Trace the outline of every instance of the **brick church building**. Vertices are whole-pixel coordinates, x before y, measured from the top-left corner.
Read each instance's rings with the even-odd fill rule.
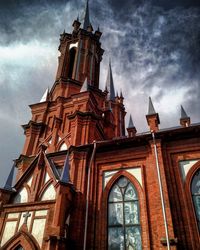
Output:
[[[73,33],[61,33],[59,49],[60,53],[55,82],[51,89],[46,91],[40,102],[30,106],[32,115],[31,121],[22,126],[26,137],[22,154],[15,161],[4,187],[0,189],[0,249],[5,250],[62,250],[66,249],[127,250],[169,249],[192,250],[200,250],[200,124],[190,124],[190,118],[181,106],[180,126],[167,129],[159,129],[159,114],[155,111],[151,98],[149,100],[149,109],[146,118],[150,131],[138,134],[131,117],[126,136],[124,97],[115,94],[111,63],[109,65],[105,91],[99,88],[100,65],[104,51],[101,47],[100,41],[102,33],[99,29],[94,31],[90,21],[88,3],[87,1],[84,19],[81,23],[78,19],[73,22]],[[15,167],[17,171],[16,179],[13,186],[13,175]]]

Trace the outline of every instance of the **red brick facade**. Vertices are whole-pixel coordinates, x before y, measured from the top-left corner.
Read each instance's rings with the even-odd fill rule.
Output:
[[[58,69],[55,83],[52,88],[47,94],[45,101],[30,106],[32,114],[31,122],[23,126],[26,138],[22,154],[16,161],[17,173],[17,179],[14,187],[1,189],[0,194],[0,249],[15,250],[20,246],[24,249],[53,249],[93,249],[102,250],[123,248],[108,248],[108,198],[111,190],[119,178],[123,176],[132,183],[138,195],[139,213],[139,226],[141,234],[142,249],[167,249],[166,236],[156,164],[155,145],[157,152],[169,235],[170,249],[199,249],[200,243],[198,221],[191,193],[191,183],[200,166],[200,125],[181,126],[172,129],[158,130],[159,118],[157,113],[147,115],[147,121],[150,127],[150,132],[139,134],[129,128],[129,137],[125,137],[125,125],[124,120],[126,112],[123,103],[123,97],[115,97],[114,101],[107,98],[108,91],[100,91],[99,86],[99,80],[100,64],[103,53],[100,41],[101,34],[99,30],[93,33],[91,25],[88,30],[82,29],[78,20],[73,23],[74,30],[72,34],[62,33],[59,48],[60,53]],[[69,172],[71,181],[63,182],[61,177],[67,153],[69,155],[70,167]],[[151,132],[155,132],[155,140],[154,144]]]

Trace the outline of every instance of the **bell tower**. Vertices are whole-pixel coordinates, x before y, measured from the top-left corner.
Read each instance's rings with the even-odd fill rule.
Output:
[[[100,64],[104,51],[101,47],[100,39],[102,34],[98,28],[94,33],[90,20],[88,0],[86,2],[84,17],[82,25],[78,17],[72,24],[73,29],[71,33],[63,32],[60,36],[58,67],[55,81],[51,89],[46,91],[40,102],[29,106],[31,107],[32,117],[28,124],[23,125],[26,140],[22,154],[25,156],[30,156],[38,153],[41,145],[45,145],[46,149],[46,153],[50,153],[68,149],[71,146],[77,146],[91,143],[95,140],[100,140],[111,139],[117,137],[124,136],[125,132],[124,120],[125,114],[122,92],[120,96],[115,96],[113,79],[111,66],[110,62],[106,84],[106,90],[102,91],[99,87]]]
[[[80,91],[80,89],[86,78],[87,78],[89,85],[90,85],[98,89],[99,87],[99,82],[100,64],[104,50],[101,47],[100,39],[102,34],[99,29],[94,32],[92,25],[90,21],[88,1],[87,0],[86,4],[83,23],[82,26],[78,18],[74,21],[72,26],[73,30],[71,34],[69,34],[64,31],[60,36],[60,43],[59,47],[60,55],[58,59],[58,67],[55,84],[51,92],[54,101],[58,96],[62,96],[67,97]]]

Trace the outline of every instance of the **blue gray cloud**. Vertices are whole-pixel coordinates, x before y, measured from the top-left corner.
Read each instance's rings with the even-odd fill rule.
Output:
[[[182,103],[194,123],[199,121],[200,77],[199,69],[200,61],[200,12],[199,1],[187,0],[166,1],[162,0],[128,0],[124,1],[118,0],[97,0],[90,2],[92,23],[94,28],[100,27],[103,32],[102,43],[105,53],[101,68],[101,88],[104,88],[107,71],[108,60],[110,56],[112,60],[115,88],[118,90],[122,89],[125,97],[125,103],[127,111],[132,114],[135,124],[139,131],[147,130],[145,115],[147,111],[148,95],[152,96],[155,107],[161,117],[161,127],[178,126],[180,104]],[[0,4],[0,113],[1,128],[0,133],[0,182],[2,184],[12,164],[12,159],[17,158],[22,149],[24,140],[23,132],[20,125],[28,122],[30,115],[29,104],[38,102],[46,88],[54,83],[57,62],[59,35],[63,30],[70,31],[73,20],[80,14],[81,18],[84,6],[84,1],[72,0],[59,0],[55,1],[39,0],[28,1],[2,0]]]

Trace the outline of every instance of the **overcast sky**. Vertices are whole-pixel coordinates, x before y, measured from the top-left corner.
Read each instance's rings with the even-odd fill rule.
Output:
[[[101,66],[100,86],[104,89],[109,57],[111,57],[112,61],[115,89],[124,93],[127,116],[131,113],[138,132],[147,131],[146,119],[148,96],[151,96],[156,110],[160,114],[161,128],[179,125],[181,103],[194,123],[200,121],[200,4],[199,0],[96,0],[90,0],[90,14],[92,24],[95,30],[99,26],[103,34],[101,41],[105,52]],[[72,29],[72,22],[79,14],[81,18],[84,7],[84,0],[1,0],[0,5],[0,142],[0,185],[4,184],[5,179],[12,165],[12,160],[18,157],[22,150],[24,139],[23,131],[20,125],[28,123],[31,117],[28,105],[39,102],[46,88],[53,86],[57,64],[59,35],[64,29],[69,33]]]

